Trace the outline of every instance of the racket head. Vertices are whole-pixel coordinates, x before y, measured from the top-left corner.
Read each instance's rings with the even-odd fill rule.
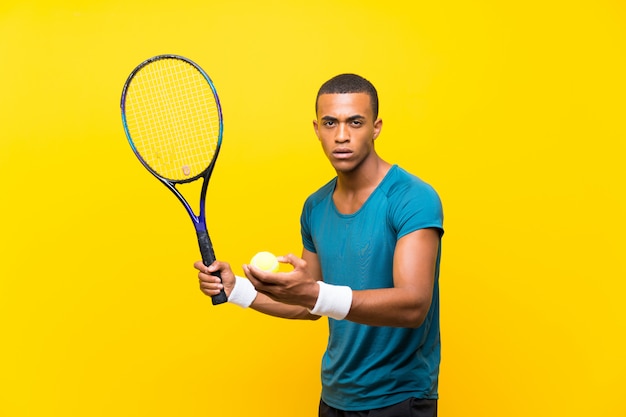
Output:
[[[193,61],[178,55],[158,55],[141,63],[131,72],[124,86],[121,101],[122,120],[127,138],[135,154],[145,167],[154,175],[175,184],[193,181],[209,173],[219,152],[223,134],[222,110],[216,90],[210,77]]]

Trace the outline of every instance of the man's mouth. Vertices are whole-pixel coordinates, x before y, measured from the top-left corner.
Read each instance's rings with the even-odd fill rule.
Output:
[[[332,151],[332,153],[335,158],[340,159],[344,159],[348,158],[352,155],[353,151],[347,148],[338,148]]]

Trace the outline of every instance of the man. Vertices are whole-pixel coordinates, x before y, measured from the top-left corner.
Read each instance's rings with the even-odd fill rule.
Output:
[[[374,144],[382,129],[382,121],[378,116],[378,98],[376,90],[370,82],[355,74],[341,74],[322,84],[316,100],[316,118],[313,127],[325,153],[338,175],[306,199],[301,218],[301,231],[304,248],[301,259],[291,254],[278,259],[294,266],[293,271],[285,273],[266,272],[249,265],[242,266],[247,278],[235,277],[227,263],[217,261],[208,268],[196,261],[201,290],[208,296],[215,295],[224,287],[230,302],[278,317],[304,319],[329,318],[329,342],[322,361],[322,392],[319,410],[320,417],[343,416],[436,416],[440,354],[438,279],[443,216],[439,197],[429,185],[395,165],[389,164],[376,153]],[[221,270],[222,284],[210,273]]]

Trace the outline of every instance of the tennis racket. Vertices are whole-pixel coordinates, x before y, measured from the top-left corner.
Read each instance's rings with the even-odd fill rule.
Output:
[[[124,85],[121,100],[121,110],[124,129],[132,149],[145,168],[171,190],[186,209],[195,227],[203,263],[208,267],[216,258],[206,225],[205,214],[205,199],[209,181],[221,146],[223,130],[222,112],[217,92],[210,78],[197,64],[186,58],[176,55],[159,55],[142,62],[130,74]],[[194,181],[202,179],[198,213],[197,215],[176,186]],[[216,305],[228,301],[223,289],[220,294],[212,297],[212,303]],[[213,273],[220,278],[219,273]]]

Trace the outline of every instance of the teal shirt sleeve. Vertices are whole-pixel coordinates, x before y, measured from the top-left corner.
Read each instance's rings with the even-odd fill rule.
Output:
[[[434,228],[439,230],[440,236],[443,235],[443,213],[441,201],[436,191],[428,184],[416,178],[413,181],[403,184],[395,189],[391,190],[389,196],[390,200],[395,200],[389,206],[390,208],[388,221],[392,224],[396,231],[398,239],[419,229]]]

